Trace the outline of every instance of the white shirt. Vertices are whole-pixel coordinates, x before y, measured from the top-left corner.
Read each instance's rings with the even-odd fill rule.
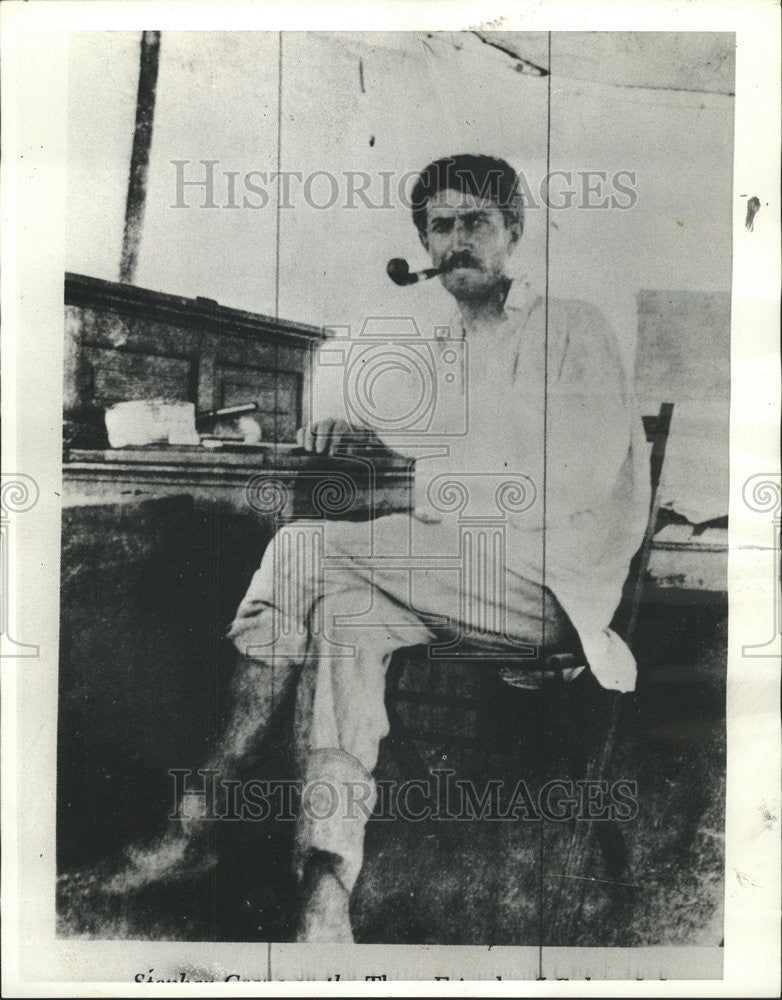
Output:
[[[433,338],[418,337],[400,324],[386,353],[380,340],[354,340],[341,373],[343,412],[332,411],[321,414],[373,424],[389,447],[416,458],[415,505],[419,518],[437,518],[457,507],[462,518],[502,518],[509,526],[508,565],[554,592],[576,629],[593,673],[604,687],[627,691],[635,687],[636,665],[628,647],[608,627],[618,605],[631,558],[641,543],[649,506],[649,459],[641,418],[613,334],[599,310],[583,301],[546,300],[517,280],[506,303],[506,320],[489,333],[466,332],[458,315]]]

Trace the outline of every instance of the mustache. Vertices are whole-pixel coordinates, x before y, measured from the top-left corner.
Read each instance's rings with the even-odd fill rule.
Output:
[[[459,251],[450,256],[443,264],[443,270],[446,271],[461,267],[467,267],[480,269],[481,265],[479,261],[468,251]]]

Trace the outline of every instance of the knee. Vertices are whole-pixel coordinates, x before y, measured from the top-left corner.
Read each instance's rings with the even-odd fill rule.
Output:
[[[323,637],[336,642],[350,642],[352,638],[350,627],[345,623],[345,617],[355,613],[357,602],[356,595],[347,593],[341,590],[337,591],[326,589],[312,608],[311,627],[316,633],[320,633]]]

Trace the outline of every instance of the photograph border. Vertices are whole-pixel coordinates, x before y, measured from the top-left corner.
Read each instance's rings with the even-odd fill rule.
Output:
[[[243,975],[240,982],[154,985],[155,995],[363,995],[367,976],[386,974],[372,990],[384,995],[463,995],[467,983],[434,982],[435,969],[478,970],[487,978],[468,980],[472,995],[540,995],[777,996],[779,975],[780,794],[778,539],[780,513],[778,435],[779,412],[780,162],[779,6],[768,1],[594,4],[549,1],[521,14],[513,3],[396,3],[360,8],[352,3],[246,4],[127,2],[11,2],[1,5],[3,153],[0,180],[2,223],[2,307],[3,495],[9,512],[4,540],[9,559],[2,670],[2,832],[3,994],[10,996],[146,995],[151,987],[133,983],[128,971],[151,968],[159,961],[214,968],[216,976]],[[61,474],[62,324],[66,130],[66,33],[70,30],[135,30],[152,27],[209,30],[463,30],[711,30],[737,33],[732,294],[727,725],[727,807],[724,978],[700,979],[713,961],[708,948],[545,949],[546,981],[538,980],[538,949],[393,946],[317,946],[182,942],[105,942],[54,937],[55,801]],[[752,234],[747,231],[742,193],[762,194],[763,206]],[[337,965],[345,970],[339,983],[314,979]],[[506,969],[515,979],[492,979]],[[421,979],[401,978],[414,970]]]

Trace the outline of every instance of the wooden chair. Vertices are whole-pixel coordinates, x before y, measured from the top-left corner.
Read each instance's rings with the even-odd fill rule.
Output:
[[[400,770],[407,776],[431,779],[431,769],[421,748],[443,739],[442,729],[433,728],[429,721],[437,712],[450,715],[450,730],[462,728],[465,717],[472,714],[473,723],[467,736],[452,735],[452,745],[487,747],[503,740],[503,733],[498,731],[497,713],[507,701],[498,682],[499,663],[479,660],[452,663],[427,659],[406,649],[393,657],[386,681],[386,705],[391,729],[386,741]],[[581,731],[576,741],[566,721],[558,727],[559,740],[568,745],[559,747],[566,757],[572,757],[571,749],[582,750],[579,770],[583,778],[598,780],[605,774],[614,747],[620,711],[627,697],[601,688],[586,670],[581,678],[566,684],[561,681],[545,688],[550,699],[538,692],[523,693],[561,717],[568,688],[578,688],[579,699],[589,681],[589,734]],[[659,486],[673,411],[673,403],[662,403],[658,414],[643,416],[647,441],[651,444],[650,471],[652,494],[649,515],[642,543],[631,564],[621,605],[612,625],[632,648],[659,512]],[[564,876],[579,876],[584,870],[596,839],[612,878],[620,876],[626,861],[625,843],[617,824],[576,822],[574,826]],[[578,653],[549,657],[543,665],[549,674],[579,664]],[[417,711],[419,715],[417,724],[404,719]],[[464,682],[470,672],[472,688]]]

